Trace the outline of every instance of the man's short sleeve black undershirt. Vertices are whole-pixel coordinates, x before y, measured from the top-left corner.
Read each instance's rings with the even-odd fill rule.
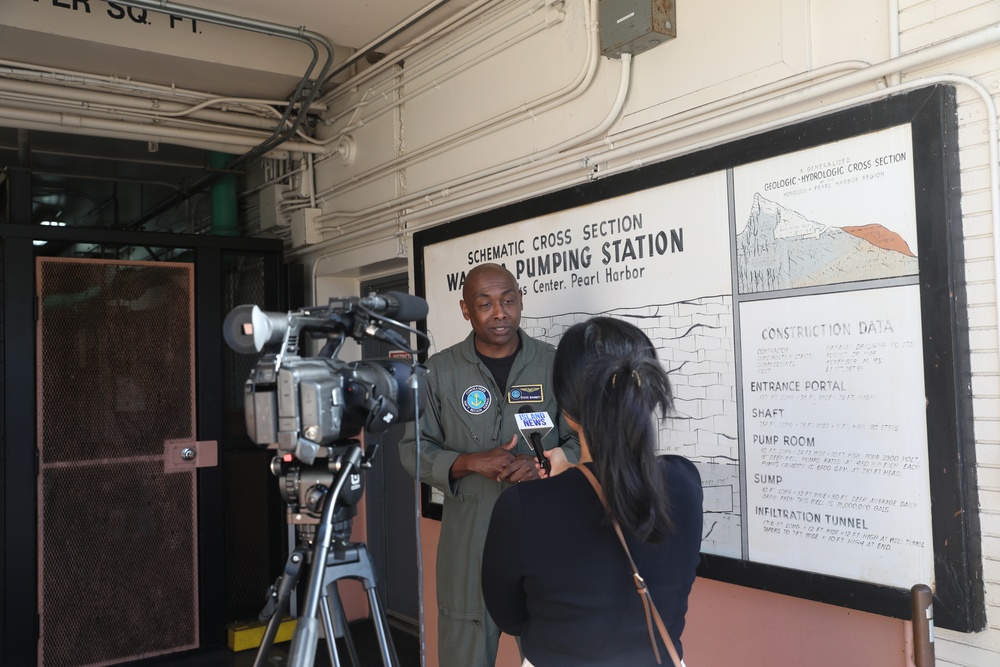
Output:
[[[485,356],[477,350],[477,354],[492,374],[498,386],[502,391],[506,392],[509,375],[515,359],[521,350],[520,344],[516,352],[506,357],[498,358],[493,358]]]

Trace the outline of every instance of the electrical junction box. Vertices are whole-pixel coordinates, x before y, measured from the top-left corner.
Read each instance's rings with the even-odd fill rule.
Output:
[[[323,239],[317,218],[323,211],[319,208],[305,208],[294,210],[290,215],[290,221],[289,225],[291,230],[292,246],[294,248],[320,243]]]
[[[599,0],[599,26],[602,55],[617,58],[623,53],[638,54],[676,37],[676,0]]]
[[[259,191],[260,230],[263,231],[276,227],[288,227],[288,221],[280,214],[279,205],[281,198],[281,190],[283,186],[280,184],[271,184]]]

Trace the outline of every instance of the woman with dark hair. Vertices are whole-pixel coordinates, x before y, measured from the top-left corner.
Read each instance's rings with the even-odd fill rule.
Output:
[[[485,602],[492,618],[504,632],[520,637],[521,652],[535,667],[636,666],[657,664],[642,601],[636,590],[628,558],[613,528],[615,520],[620,525],[633,558],[679,655],[683,655],[680,638],[699,555],[702,532],[702,488],[696,467],[683,456],[658,455],[658,417],[664,418],[672,405],[671,385],[649,338],[635,326],[613,318],[597,317],[569,328],[559,342],[554,363],[554,395],[570,426],[579,436],[581,451],[579,466],[587,466],[603,488],[607,509],[584,474],[557,455],[552,456],[552,478],[515,485],[501,494],[493,511],[484,549],[482,582]],[[665,649],[657,635],[660,654]]]

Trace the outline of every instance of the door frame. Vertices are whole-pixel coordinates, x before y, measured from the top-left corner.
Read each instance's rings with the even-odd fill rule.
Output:
[[[282,240],[28,225],[0,223],[0,266],[2,290],[2,374],[3,428],[0,443],[0,493],[3,499],[0,539],[0,594],[4,601],[0,616],[3,664],[38,664],[38,632],[36,496],[37,469],[35,392],[23,389],[35,386],[35,240],[191,250],[195,267],[195,340],[197,440],[216,440],[222,449],[225,445],[223,416],[218,407],[223,401],[223,292],[224,260],[227,253],[236,252],[265,257],[266,308],[277,310],[284,306],[283,245]],[[199,469],[197,482],[199,499],[199,628],[202,648],[225,646],[223,471],[221,467]]]

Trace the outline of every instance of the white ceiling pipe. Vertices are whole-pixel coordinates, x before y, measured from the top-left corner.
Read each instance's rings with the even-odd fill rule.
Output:
[[[545,149],[469,175],[460,182],[464,183],[485,177],[492,176],[556,155],[561,152],[580,144],[585,144],[597,137],[604,135],[619,117],[627,99],[631,80],[631,53],[623,53],[620,58],[620,78],[618,91],[611,107],[603,120],[595,127],[583,134]],[[336,218],[339,214],[334,213],[319,216],[315,219],[320,222]],[[368,210],[372,212],[378,212],[381,207],[374,207]]]
[[[0,59],[0,67],[11,68],[10,74],[14,76],[35,77],[93,87],[127,88],[139,93],[144,93],[159,97],[181,99],[203,100],[212,97],[206,93],[169,86],[127,80],[114,76],[105,76],[73,70],[58,68],[6,59]]]
[[[595,161],[592,157],[571,161],[545,169],[538,169],[519,178],[457,198],[450,198],[447,192],[441,192],[443,199],[419,213],[407,212],[403,205],[384,207],[376,216],[385,222],[377,222],[370,218],[351,225],[352,229],[335,238],[299,252],[293,251],[293,255],[328,247],[347,239],[360,237],[399,227],[401,218],[408,234],[439,224],[450,218],[444,212],[459,206],[481,204],[477,207],[463,209],[462,215],[467,216],[523,200],[523,192],[547,181],[551,184],[541,190],[533,189],[531,196],[537,196],[594,180],[589,167],[581,168]],[[998,174],[997,115],[992,99],[977,82],[953,75],[921,79],[897,87],[875,91],[816,109],[693,144],[686,145],[602,170],[601,177],[627,172],[645,164],[658,162],[724,144],[808,119],[817,117],[908,89],[925,86],[939,81],[972,86],[983,99],[989,110],[991,194],[995,252],[995,288],[1000,295],[1000,178]],[[674,133],[660,142],[661,146],[682,141],[687,136],[699,135],[704,131],[696,125],[681,133]],[[964,41],[954,47],[957,51],[944,57],[950,57],[970,48],[969,42]],[[603,154],[604,162],[614,158],[623,149],[613,149]],[[500,201],[487,199],[516,190],[516,195]],[[416,220],[432,213],[435,218],[415,225]],[[1000,314],[998,314],[998,334],[1000,334]],[[386,214],[394,217],[385,220]]]
[[[487,6],[496,4],[496,0],[479,0],[453,16],[438,24],[409,43],[396,51],[389,54],[384,58],[370,67],[356,74],[333,90],[322,96],[319,101],[328,106],[333,101],[359,87],[364,83],[389,68],[408,58],[411,53],[421,47],[423,43],[436,35],[453,27],[458,27],[476,15],[479,10]],[[396,26],[393,30],[399,29],[405,22]]]
[[[108,155],[95,155],[48,149],[31,146],[31,155],[47,155],[70,158],[107,161],[134,164],[169,167],[191,170],[203,168],[205,164],[190,162],[178,162],[166,160],[143,159],[131,157]],[[17,151],[18,147],[12,144],[0,144],[0,150]]]
[[[54,101],[86,109],[100,107],[107,111],[127,110],[133,112],[141,112],[153,118],[166,118],[189,117],[221,124],[270,130],[274,129],[277,112],[273,109],[266,113],[259,109],[251,113],[248,108],[233,100],[224,99],[204,102],[198,105],[184,105],[179,103],[69,87],[0,78],[0,90],[38,97],[38,104],[44,108]],[[201,108],[210,104],[226,104],[231,103],[233,111]]]
[[[319,78],[317,88],[320,89],[342,72],[353,66],[372,53],[376,53],[378,48],[384,45],[389,41],[431,14],[450,0],[433,0],[433,1],[388,30],[384,32],[356,51],[343,62],[328,71],[324,70],[323,75]],[[317,97],[321,102],[323,97]],[[158,0],[162,3],[166,0]]]
[[[710,112],[731,107],[736,104],[793,88],[841,73],[868,67],[869,63],[862,61],[844,61],[806,72],[682,112],[669,117],[671,126],[677,125],[682,121],[692,119],[702,119]],[[318,194],[322,197],[339,194],[364,186],[366,178],[381,178],[393,172],[412,166],[415,156],[421,160],[466,143],[466,132],[464,131],[384,163],[378,167],[352,177],[349,181],[326,188]],[[587,24],[593,33],[588,49],[592,48],[592,67],[582,87],[578,89],[581,94],[589,83],[600,59],[598,26],[596,20]],[[623,138],[648,132],[648,125],[615,136]],[[559,106],[557,101],[535,108],[532,113],[543,113]],[[416,194],[420,196],[434,194],[445,186],[436,186],[432,189]],[[512,118],[499,127],[505,127],[524,120],[523,116]],[[496,128],[480,124],[475,127],[484,131],[492,131]],[[575,100],[576,94],[564,101]],[[596,17],[596,2],[594,2],[594,12]],[[470,132],[469,141],[474,138]],[[433,152],[425,154],[425,150]]]
[[[196,130],[185,130],[151,124],[129,123],[89,118],[68,114],[33,110],[27,111],[2,107],[0,111],[0,126],[56,132],[68,132],[76,134],[95,134],[99,131],[115,132],[117,137],[143,141],[154,141],[162,143],[175,143],[200,148],[208,145],[228,147],[223,152],[231,152],[238,147],[249,148],[259,144],[259,137],[240,137],[220,132],[204,132]],[[282,144],[280,151],[269,155],[283,155],[288,151],[307,152],[323,152],[322,148],[298,142],[289,141]]]
[[[365,178],[380,178],[469,142],[488,132],[495,132],[538,115],[563,106],[578,98],[588,89],[596,73],[601,58],[597,20],[597,0],[590,0],[585,4],[586,12],[585,26],[590,33],[587,43],[587,50],[582,67],[573,81],[560,89],[457,132],[384,163],[373,169],[353,177],[349,182],[335,185],[320,192],[321,197],[345,192],[361,186]]]
[[[90,137],[98,137],[146,142],[153,144],[158,143],[189,147],[203,150],[233,153],[233,146],[229,144],[214,143],[204,140],[193,140],[174,137],[167,139],[150,136],[138,137],[132,133],[121,132],[109,130],[101,130],[90,128],[54,127],[47,123],[38,123],[31,121],[19,121],[15,124],[6,124],[0,116],[0,127],[9,127],[20,129],[49,132],[55,132]],[[263,156],[276,159],[284,159],[288,157],[288,151],[277,149]]]
[[[899,16],[900,12],[899,0],[888,0],[887,15],[889,58],[892,59],[901,55],[900,24]],[[888,79],[889,85],[896,85],[900,83],[901,78],[898,72],[889,75]]]
[[[609,140],[615,147],[586,156],[579,165],[569,164],[555,167],[552,171],[539,171],[538,181],[562,175],[570,175],[582,166],[588,173],[595,165],[616,160],[626,160],[635,154],[654,151],[661,147],[700,134],[754,119],[764,114],[777,113],[793,105],[836,93],[876,80],[893,73],[923,66],[938,60],[945,60],[959,54],[1000,42],[1000,24],[943,42],[909,54],[836,77],[731,111],[697,121],[675,130],[670,128],[674,118],[668,118],[644,127],[646,136],[631,142],[624,142],[625,133]],[[370,214],[384,214],[390,210],[399,211],[412,205],[419,205],[421,200],[433,205],[437,212],[475,202],[481,197],[491,196],[494,192],[486,188],[462,197],[453,197],[451,191],[459,183],[450,183],[431,189],[427,189],[398,200],[341,217],[358,217]],[[762,131],[759,126],[751,131],[736,133],[740,136],[748,136]],[[497,187],[502,191],[512,190],[507,183],[502,183]],[[422,216],[411,212],[403,217],[407,220]],[[339,216],[334,212],[320,217],[327,220]],[[516,188],[531,184],[518,178]]]
[[[183,105],[200,104],[223,98],[203,92],[171,87],[112,76],[104,77],[90,73],[46,67],[39,65],[4,59],[0,59],[0,76],[11,79],[48,82],[58,85],[108,91],[115,93],[125,90],[132,94],[150,99],[171,100]],[[280,107],[288,104],[288,100],[274,100],[251,98],[232,98],[248,105],[267,108]],[[320,113],[327,108],[315,101],[310,107],[310,113]]]
[[[442,39],[440,44],[429,50],[421,48],[410,49],[411,53],[405,57],[405,71],[408,77],[425,70],[448,62],[457,55],[466,51],[475,45],[485,43],[490,39],[521,21],[532,16],[536,10],[544,5],[540,0],[531,9],[519,11],[508,19],[501,21],[490,21],[472,30],[467,30],[455,33],[454,39]],[[385,97],[403,84],[394,83],[398,77],[391,72],[366,90],[364,98],[371,94],[377,93]],[[369,103],[362,100],[347,107],[333,116],[323,121],[323,125],[330,126],[340,119],[353,113]],[[338,87],[337,91],[354,92],[360,84],[352,80],[350,84]],[[380,61],[381,72],[389,68],[383,65],[384,61]],[[366,76],[372,70],[365,70]]]
[[[782,92],[821,80],[845,71],[853,71],[870,65],[862,61],[845,61],[802,73],[724,98],[671,116],[670,119],[678,122],[703,119],[710,112],[738,105],[771,94]],[[551,163],[557,162],[556,157],[545,161],[540,161],[527,167],[522,177],[533,181],[544,181],[551,172]],[[594,142],[589,145],[580,147],[572,152],[576,155],[557,155],[558,160],[575,160],[584,158],[588,152],[606,146],[608,142]],[[464,189],[458,186],[448,187],[439,185],[416,193],[414,197],[421,198],[441,194],[446,190],[452,195]],[[400,213],[411,214],[405,208],[409,201],[402,199],[388,203],[400,205],[379,211],[378,218],[384,218],[386,210],[393,215]],[[366,230],[383,229],[395,223],[395,218],[374,224],[369,216],[361,223]],[[640,130],[634,129],[614,136],[619,143],[623,137],[641,134]],[[489,195],[490,188],[481,188],[485,183],[481,181],[469,186]],[[507,176],[502,174],[485,180],[486,185],[503,180]],[[365,211],[343,212],[342,217],[360,217]],[[571,161],[567,170],[560,173],[570,173],[578,169]],[[489,204],[484,210],[493,207]]]
[[[295,28],[232,14],[227,14],[171,2],[167,0],[121,0],[122,4],[147,8],[156,12],[184,17],[296,41],[308,47],[312,54],[311,61],[292,94],[275,131],[268,137],[225,165],[232,168],[265,155],[279,147],[288,148],[305,115],[300,113],[287,127],[284,121],[292,119],[293,104],[298,104],[304,109],[308,109],[317,98],[322,85],[333,73],[334,47],[326,37],[302,27]],[[169,197],[145,212],[130,223],[130,227],[140,226],[209,185],[216,179],[216,175],[210,175],[192,184],[190,190],[180,198]],[[317,73],[315,68],[320,58],[320,46],[326,54],[324,60]]]
[[[379,117],[428,92],[439,88],[441,83],[455,77],[481,63],[487,61],[511,47],[511,43],[503,43],[481,53],[442,75],[430,81],[411,90],[408,89],[406,93],[360,119],[355,123],[339,129],[337,133],[323,140],[316,140],[316,143],[327,145],[340,140],[344,136]],[[519,35],[516,43],[527,39],[544,31],[548,26],[544,24],[538,24]],[[388,90],[386,94],[403,87],[404,83],[399,83]],[[405,83],[408,86],[413,84],[413,79],[408,79]]]
[[[808,87],[790,91],[774,98],[752,104],[736,111],[718,116],[698,124],[698,132],[709,131],[766,114],[774,113],[798,104],[845,91],[853,87],[866,84],[890,75],[925,66],[937,61],[946,60],[960,54],[995,44],[1000,43],[1000,24],[927,47],[923,49],[818,83]],[[662,133],[630,144],[591,156],[586,159],[588,166],[609,160],[625,158],[630,154],[655,148],[666,143],[662,138],[670,135]],[[661,122],[654,125],[670,124]]]
[[[682,126],[686,121],[695,122],[702,120],[712,112],[736,106],[757,99],[783,92],[849,71],[861,69],[871,65],[863,61],[844,61],[808,71],[702,105],[670,116],[673,125]],[[329,191],[335,191],[339,194],[347,190],[363,186],[365,182],[358,182],[363,176],[356,176],[348,183],[340,184],[321,193],[325,195]],[[614,142],[618,143],[630,137],[647,133],[649,124],[615,135]],[[417,197],[438,194],[445,186],[438,185],[416,193]],[[400,165],[400,169],[410,166],[404,159],[395,159],[385,164]],[[606,145],[606,141],[592,144],[587,148],[594,150]],[[378,172],[378,176],[386,175]],[[658,122],[655,126],[663,125]]]
[[[110,110],[97,106],[85,106],[81,109],[78,103],[68,102],[61,100],[49,100],[46,104],[34,97],[0,91],[0,101],[6,102],[2,107],[7,110],[14,110],[68,114],[84,118],[110,120],[116,122],[135,123],[143,125],[156,125],[160,127],[192,130],[226,134],[235,137],[247,137],[259,139],[266,133],[273,133],[273,127],[261,129],[219,124],[192,118],[178,118],[164,119],[150,116],[145,113],[121,109]]]

